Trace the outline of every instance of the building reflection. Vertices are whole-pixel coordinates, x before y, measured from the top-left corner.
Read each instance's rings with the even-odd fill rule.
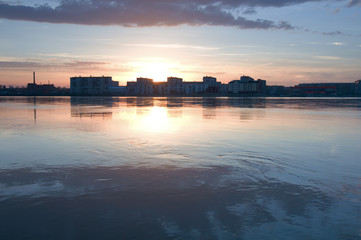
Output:
[[[183,116],[183,111],[180,109],[176,108],[174,109],[168,109],[167,114],[168,117],[171,118],[182,118]]]
[[[227,103],[226,105],[231,107],[250,108],[266,108],[267,99],[265,98],[229,98],[227,99]]]
[[[176,97],[177,98],[167,97],[169,98],[165,98],[166,104],[167,107],[170,108],[179,108],[183,107],[183,104],[184,98]]]
[[[246,109],[241,109],[239,112],[239,117],[240,121],[249,121],[254,120],[265,119],[266,117],[266,112],[261,110],[253,109],[248,109],[244,108]]]
[[[39,113],[39,106],[44,105],[65,105],[70,103],[71,109],[71,117],[101,119],[111,119],[117,111],[123,108],[134,108],[139,117],[151,113],[153,121],[155,112],[160,113],[159,109],[152,111],[146,108],[164,108],[165,115],[169,118],[182,118],[186,117],[184,114],[185,109],[199,109],[203,119],[216,119],[218,114],[220,118],[225,114],[231,115],[237,118],[241,121],[248,121],[258,119],[262,119],[266,117],[267,112],[260,109],[275,108],[280,109],[284,108],[305,109],[346,108],[350,106],[361,108],[361,105],[355,106],[353,103],[355,99],[344,99],[341,103],[339,99],[301,98],[255,98],[233,97],[57,97],[33,96],[31,97],[24,97],[12,98],[6,97],[0,98],[0,102],[24,102],[32,106],[32,116],[34,125],[37,124]],[[236,111],[223,111],[222,108],[231,108]]]
[[[224,101],[223,100],[225,99],[221,98],[220,99],[214,98],[203,98],[202,101],[202,106],[206,108],[213,108],[220,107],[222,106]]]
[[[71,117],[86,118],[97,118],[108,119],[112,118],[113,111],[106,109],[116,107],[118,102],[116,98],[108,97],[109,98],[103,97],[71,97],[70,101],[71,105]]]
[[[33,104],[34,108],[33,111],[34,121],[34,125],[36,125],[36,98],[34,95],[33,100]]]
[[[82,110],[76,109],[72,109],[71,114],[72,117],[87,118],[104,118],[102,119],[108,118],[112,118],[112,112],[82,112]]]
[[[124,98],[117,98],[120,99],[125,99],[126,105],[128,107],[150,107],[154,106],[154,98],[152,97],[128,97]]]
[[[216,109],[212,108],[203,108],[202,115],[203,119],[215,119],[217,114],[216,111]]]
[[[222,113],[216,109],[228,108],[253,109],[276,108],[314,109],[347,107],[355,100],[351,99],[343,99],[342,103],[337,99],[329,99],[309,98],[266,98],[226,97],[69,97],[25,97],[16,99],[2,98],[0,101],[18,101],[30,103],[34,104],[34,123],[36,123],[36,105],[43,104],[65,104],[70,102],[71,106],[71,117],[86,117],[95,118],[99,117],[106,118],[110,118],[115,109],[124,107],[131,108],[136,107],[139,115],[144,112],[141,108],[154,107],[161,107],[172,111],[167,111],[167,115],[172,118],[179,118],[183,117],[184,108],[202,108],[202,114],[204,119],[215,119],[217,115]],[[252,111],[246,112],[242,111],[238,111],[238,115],[241,120],[249,120],[255,118],[263,118],[265,113],[258,111]],[[105,108],[109,109],[106,111],[101,111]],[[231,110],[230,114],[234,114]]]
[[[111,118],[115,109],[124,107],[129,108],[136,108],[136,112],[137,116],[142,117],[148,114],[152,114],[152,121],[156,123],[154,115],[156,113],[160,114],[159,108],[163,108],[166,115],[170,118],[183,118],[183,108],[202,108],[202,117],[205,119],[216,119],[217,114],[222,114],[217,109],[225,108],[229,107],[246,109],[255,108],[266,108],[267,104],[267,99],[263,98],[229,98],[199,97],[71,97],[71,117],[77,117],[100,118]],[[246,112],[242,111],[237,111],[241,120],[248,120],[261,117],[257,111],[250,111]],[[154,111],[147,108],[149,108],[158,108]],[[105,112],[104,109],[108,109]]]
[[[231,107],[246,108],[274,108],[272,107],[283,108],[312,109],[337,108],[343,108],[351,106],[361,108],[361,104],[354,106],[355,98],[342,98],[342,102],[339,98],[317,98],[295,97],[291,98],[283,97],[268,98],[256,97],[177,97],[78,97],[74,96],[70,97],[33,96],[15,97],[2,96],[4,97],[0,97],[0,102],[13,102],[34,104],[34,97],[37,105],[41,104],[54,105],[68,104],[75,105],[98,106],[109,107],[126,106],[131,107],[156,106],[178,108],[192,106],[199,106],[213,108]]]
[[[73,95],[70,99],[71,106],[94,106],[111,107],[115,107],[118,105],[120,98],[112,97],[74,97]]]

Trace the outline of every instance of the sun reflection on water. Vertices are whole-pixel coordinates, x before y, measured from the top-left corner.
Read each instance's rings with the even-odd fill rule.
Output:
[[[137,112],[137,116],[135,120],[132,124],[133,125],[135,129],[142,131],[151,132],[166,132],[174,130],[175,126],[170,123],[172,123],[168,116],[167,112],[168,112],[167,108],[159,107],[154,107],[148,108],[143,111],[139,111]]]

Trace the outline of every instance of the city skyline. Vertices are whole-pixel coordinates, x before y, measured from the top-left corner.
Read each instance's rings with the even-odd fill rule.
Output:
[[[175,1],[154,0],[145,2],[141,1],[81,1],[34,0],[25,2],[19,1],[0,1],[0,29],[4,34],[0,38],[0,85],[22,86],[32,81],[29,72],[36,71],[38,75],[38,82],[47,83],[48,81],[62,87],[69,87],[69,76],[110,75],[122,85],[139,77],[148,77],[158,81],[165,81],[168,76],[177,76],[189,81],[199,81],[201,76],[210,75],[225,83],[238,79],[241,74],[267,80],[270,85],[292,86],[302,82],[353,82],[361,78],[361,52],[360,1],[295,1],[291,0],[275,1],[207,1]]]

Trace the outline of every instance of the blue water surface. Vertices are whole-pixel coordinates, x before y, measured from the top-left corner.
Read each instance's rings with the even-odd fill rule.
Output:
[[[0,239],[361,239],[361,98],[210,98],[114,97],[0,97]]]

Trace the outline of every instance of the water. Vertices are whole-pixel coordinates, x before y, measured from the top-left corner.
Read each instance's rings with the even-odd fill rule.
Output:
[[[0,239],[361,239],[361,98],[153,98],[65,97],[0,97]]]

